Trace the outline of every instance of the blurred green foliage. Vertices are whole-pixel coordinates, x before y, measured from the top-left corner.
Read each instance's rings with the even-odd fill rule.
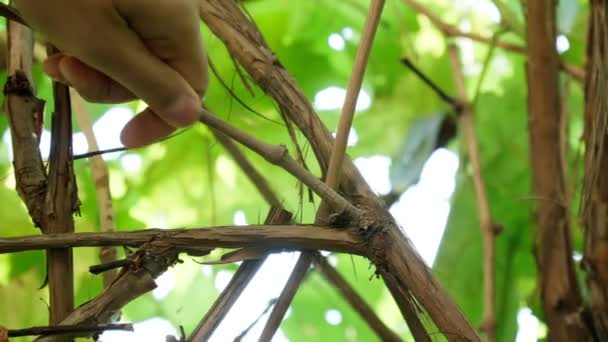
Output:
[[[151,227],[197,227],[232,224],[235,211],[243,211],[249,223],[262,222],[269,207],[205,127],[195,126],[163,143],[127,153],[109,162],[117,229],[130,230]],[[512,341],[517,331],[516,313],[523,307],[536,308],[532,207],[528,154],[525,61],[521,56],[497,49],[482,85],[475,111],[483,171],[487,184],[493,218],[505,228],[497,240],[498,325],[500,341]],[[405,55],[450,95],[455,91],[446,49],[448,41],[425,19],[397,0],[387,2],[363,87],[373,100],[370,108],[357,114],[354,125],[360,141],[347,152],[353,157],[379,154],[401,158],[400,149],[408,137],[407,129],[414,120],[450,109],[399,60]],[[278,57],[312,102],[318,91],[331,86],[346,88],[365,17],[368,0],[332,1],[328,0],[298,1],[261,0],[245,2],[248,9]],[[482,253],[476,206],[468,162],[462,161],[448,225],[434,268],[437,275],[475,327],[480,322],[482,309]],[[282,329],[292,341],[331,340],[371,341],[377,337],[321,276],[312,272],[296,297]],[[294,151],[290,140],[280,118],[271,100],[256,88],[254,97],[248,92],[221,42],[201,26],[211,58],[223,80],[239,98],[270,120],[253,115],[235,101],[213,76],[205,103],[219,116],[269,142],[286,144]],[[191,258],[185,257],[185,263],[173,268],[177,286],[161,301],[148,294],[124,308],[123,319],[138,321],[160,316],[189,331],[197,324],[218,293],[213,278],[222,269],[234,270],[234,266],[218,266],[206,275]],[[45,324],[47,317],[47,293],[39,288],[44,279],[44,253],[36,252],[0,256],[0,324],[13,328]],[[498,23],[486,12],[492,0],[466,1],[430,0],[422,2],[445,20],[489,37],[506,22],[516,30],[501,37],[520,44],[523,18],[519,0],[500,0],[501,13],[510,15]],[[367,260],[338,255],[338,269],[369,302],[390,327],[409,340],[407,328],[382,282],[374,277]],[[8,147],[0,141],[0,223],[2,237],[37,234],[15,192]],[[296,180],[247,151],[247,155],[270,180],[273,188],[300,222],[312,222],[317,202],[309,203],[306,196],[300,197]],[[559,28],[570,43],[570,49],[562,55],[566,62],[581,64],[584,58],[584,24],[586,10],[582,0],[560,1]],[[87,161],[77,161],[75,166],[82,205],[82,217],[76,218],[77,231],[99,231],[95,190]],[[90,300],[101,290],[101,278],[86,273],[88,266],[99,263],[96,249],[78,249],[75,253],[77,304]],[[573,170],[580,169],[580,142],[583,94],[579,83],[570,82],[570,165]],[[477,87],[488,46],[455,39],[462,46],[470,96]],[[52,108],[51,84],[37,65],[34,70],[38,95]],[[127,172],[122,162],[131,155],[141,156],[143,163],[139,171]],[[318,113],[331,130],[336,128],[340,111],[331,110]],[[324,314],[331,309],[339,310],[344,320],[336,326],[328,324]],[[341,52],[328,47],[329,35],[338,33],[346,45]],[[87,104],[95,120],[101,117],[112,106]],[[310,169],[318,174],[314,156],[299,135]],[[570,181],[575,195],[580,176],[573,171]],[[0,135],[7,131],[6,115],[0,115]],[[449,145],[456,153],[462,150],[458,138]],[[580,246],[581,234],[577,232],[575,245]],[[133,110],[141,104],[128,104]]]

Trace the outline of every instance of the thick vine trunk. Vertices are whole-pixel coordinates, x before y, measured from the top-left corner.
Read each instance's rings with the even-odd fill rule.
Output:
[[[586,333],[579,314],[581,310],[581,298],[575,276],[573,260],[565,191],[565,179],[560,148],[564,138],[560,132],[561,116],[559,90],[559,60],[555,45],[556,37],[556,28],[555,24],[556,0],[535,0],[527,2],[526,24],[527,52],[528,100],[530,147],[530,152],[533,176],[533,190],[536,201],[536,254],[541,294],[545,318],[549,328],[549,341],[585,341]]]
[[[585,140],[587,145],[585,160],[586,171],[583,192],[582,211],[585,228],[585,242],[584,261],[583,265],[587,272],[587,281],[591,295],[591,312],[595,331],[599,340],[608,340],[608,178],[603,174],[608,168],[608,156],[606,148],[608,144],[608,37],[608,2],[604,0],[591,0],[590,25],[588,42],[586,95],[585,122]]]
[[[381,274],[389,273],[395,276],[405,293],[411,294],[432,319],[441,332],[450,340],[463,340],[478,341],[479,337],[459,309],[432,275],[430,270],[394,221],[384,206],[370,189],[357,170],[351,160],[345,159],[343,166],[340,188],[344,195],[368,214],[363,220],[364,234],[368,243],[367,255],[375,263]],[[313,110],[310,103],[267,45],[258,29],[242,12],[234,0],[200,0],[201,16],[209,28],[222,40],[233,56],[267,94],[273,98],[289,118],[299,127],[310,143],[325,173],[333,146],[333,139],[330,133]]]

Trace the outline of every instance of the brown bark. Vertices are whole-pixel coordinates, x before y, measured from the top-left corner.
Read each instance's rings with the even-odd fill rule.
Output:
[[[100,322],[108,322],[116,319],[121,308],[133,300],[146,293],[153,290],[156,286],[154,279],[162,274],[177,261],[178,251],[174,248],[153,242],[143,246],[132,258],[132,265],[123,269],[114,283],[93,300],[87,302],[72,312],[62,321],[60,325],[78,325],[83,326],[100,324]],[[35,341],[57,342],[55,337],[40,337]],[[205,253],[201,250],[201,254]]]
[[[9,76],[4,91],[7,96],[6,104],[11,130],[17,191],[23,200],[33,221],[45,234],[52,233],[73,231],[72,212],[76,206],[75,183],[71,165],[71,118],[69,96],[66,87],[54,85],[55,111],[53,116],[51,153],[49,159],[49,174],[47,178],[38,146],[43,124],[43,102],[35,97],[31,74],[33,51],[33,40],[31,31],[20,24],[9,22]],[[54,250],[47,252],[47,264],[50,304],[49,320],[51,324],[57,324],[73,310],[73,283],[71,250]]]
[[[527,2],[526,24],[527,50],[528,59],[527,63],[530,154],[533,176],[533,190],[536,200],[536,257],[539,274],[539,283],[545,317],[549,330],[549,341],[581,341],[586,339],[586,332],[579,315],[582,309],[581,298],[575,276],[567,209],[565,177],[561,159],[562,154],[560,150],[562,135],[560,131],[561,117],[559,87],[559,70],[560,64],[555,46],[556,36],[555,16],[556,12],[556,0],[536,0]]]
[[[466,149],[466,155],[470,162],[473,183],[475,192],[482,238],[483,254],[483,273],[484,279],[483,283],[484,295],[483,317],[479,328],[485,333],[487,342],[493,342],[497,340],[496,331],[496,274],[495,231],[484,179],[481,168],[481,164],[474,120],[473,106],[467,98],[465,80],[458,48],[453,44],[448,47],[460,106],[458,115],[459,127],[462,132]]]
[[[479,340],[478,336],[455,304],[437,282],[429,269],[399,228],[379,199],[375,195],[348,158],[344,161],[340,186],[342,193],[368,214],[361,222],[361,233],[366,237],[368,245],[368,255],[378,268],[393,274],[407,293],[413,295],[445,336],[452,340],[467,339],[473,341]],[[286,109],[286,115],[299,127],[310,143],[324,173],[333,148],[333,139],[327,129],[313,110],[310,103],[267,45],[257,29],[241,11],[235,1],[200,0],[201,16],[213,33],[222,40],[232,55],[243,67],[263,90],[276,101],[280,108]]]
[[[35,97],[35,92],[31,74],[32,62],[33,37],[30,29],[20,24],[8,21],[8,78],[4,88],[6,111],[9,119],[13,148],[13,162],[18,193],[24,202],[32,219],[36,226],[40,227],[43,220],[43,206],[47,185],[46,173],[38,147],[40,136],[42,132],[44,102]]]
[[[281,167],[305,184],[335,210],[336,213],[348,219],[358,221],[362,214],[361,210],[350,203],[341,195],[314,176],[290,156],[285,146],[277,146],[266,143],[243,131],[238,129],[211,113],[205,109],[201,109],[199,121],[217,131],[226,135],[257,153],[270,163]]]
[[[160,245],[173,247],[184,253],[198,254],[199,250],[205,251],[210,248],[224,248],[265,247],[271,250],[285,249],[290,250],[323,250],[360,255],[365,254],[365,247],[364,242],[354,229],[341,229],[309,225],[249,225],[247,226],[235,226],[177,229],[148,229],[128,232],[51,234],[47,235],[6,238],[0,238],[0,254],[56,248],[119,246],[139,247],[151,241],[158,240]]]
[[[348,283],[337,270],[333,268],[325,258],[319,253],[314,253],[314,262],[315,268],[319,270],[322,275],[337,289],[342,296],[360,315],[382,341],[401,341],[401,338],[387,327],[378,317],[370,306],[365,301]]]
[[[204,341],[208,340],[216,329],[253,278],[266,259],[265,257],[257,260],[248,260],[243,262],[232,278],[230,282],[222,292],[209,310],[208,310],[203,319],[188,338],[187,342]],[[292,218],[292,214],[287,211],[276,207],[272,207],[266,219],[265,224],[288,224]],[[226,146],[232,144],[228,139],[222,143]],[[248,161],[243,164],[250,165]],[[229,144],[225,143],[228,140]]]
[[[371,0],[361,39],[357,51],[346,93],[346,97],[341,112],[336,138],[328,165],[325,183],[330,189],[337,190],[341,175],[343,162],[345,158],[348,138],[354,117],[356,104],[364,78],[372,46],[384,6],[384,0]],[[288,308],[310,267],[314,257],[313,252],[302,252],[292,272],[271,313],[260,338],[261,341],[270,341],[276,332],[286,313]],[[332,214],[328,207],[329,203],[324,200],[316,214],[315,223],[332,222]],[[291,136],[295,137],[290,120],[285,113],[290,109],[284,108],[281,112],[289,130]],[[355,222],[351,215],[351,222]]]
[[[67,233],[74,232],[74,221],[71,213],[79,210],[75,177],[73,171],[72,148],[72,124],[71,101],[69,93],[69,87],[53,81],[54,110],[52,115],[51,144],[49,163],[48,186],[44,205],[45,205],[42,229],[44,234]],[[74,308],[73,260],[71,248],[64,249],[51,249],[47,250],[48,277],[51,308],[50,315],[50,323],[57,326]],[[49,54],[53,54],[58,52],[55,48],[49,47]]]
[[[583,190],[582,213],[585,226],[585,245],[583,266],[587,272],[587,281],[591,296],[591,313],[596,335],[601,340],[608,340],[608,178],[602,175],[608,168],[608,133],[608,99],[606,88],[608,81],[608,2],[604,0],[591,0],[590,27],[588,41],[586,97],[585,118],[585,130],[586,152],[585,161],[586,171]]]

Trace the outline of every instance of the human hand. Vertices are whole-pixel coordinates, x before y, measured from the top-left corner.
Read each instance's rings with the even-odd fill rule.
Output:
[[[14,5],[28,24],[61,50],[61,54],[50,56],[43,64],[44,71],[53,79],[70,85],[88,101],[106,103],[120,103],[140,98],[150,106],[130,121],[121,132],[121,140],[126,147],[138,147],[152,143],[172,133],[176,128],[193,124],[198,118],[201,101],[208,84],[207,60],[199,28],[199,8],[196,0],[22,0],[14,0]]]

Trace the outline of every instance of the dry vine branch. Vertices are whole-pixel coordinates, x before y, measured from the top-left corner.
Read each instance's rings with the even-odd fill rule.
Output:
[[[188,338],[190,342],[208,340],[253,278],[264,262],[266,257],[256,260],[248,260],[243,262],[228,284],[205,315],[202,320]],[[216,130],[212,130],[213,134],[228,152],[264,198],[271,206],[271,207],[264,224],[290,224],[292,216],[291,213],[283,209],[281,203],[270,187],[267,181],[250,162],[228,136]],[[215,71],[217,77],[220,78]]]
[[[365,252],[362,239],[351,229],[340,229],[310,225],[250,225],[246,226],[232,226],[182,229],[150,229],[126,232],[98,233],[71,233],[5,238],[0,238],[0,254],[55,248],[118,246],[138,247],[151,241],[155,241],[159,244],[173,247],[184,253],[197,252],[198,249],[221,248],[266,247],[271,250],[281,249],[290,250],[324,250],[361,255]]]
[[[208,339],[245,288],[259,269],[266,258],[245,261],[240,267],[195,330],[189,337],[187,341],[198,341]],[[272,207],[265,224],[285,224],[291,222],[291,214],[280,207],[280,202],[264,178],[229,138],[222,134],[214,131],[215,136],[228,152],[266,200]],[[318,260],[326,267],[323,273],[329,274],[328,280],[343,293],[353,298],[349,303],[354,307],[377,333],[380,337],[385,336],[396,336],[382,322],[350,285],[332,268],[322,256],[317,255]]]
[[[493,42],[493,38],[480,35],[481,34],[472,33],[463,31],[456,26],[447,23],[441,20],[440,18],[427,8],[416,0],[403,0],[404,3],[419,13],[427,17],[435,27],[445,35],[449,37],[462,37],[481,43],[490,45],[492,44],[505,50],[526,55],[526,48],[524,46],[502,41]],[[585,78],[585,73],[583,69],[574,65],[566,63],[559,63],[562,70],[580,82],[584,82]]]
[[[361,217],[362,212],[347,201],[342,196],[315,177],[292,158],[284,146],[276,146],[263,142],[248,134],[238,129],[204,109],[200,111],[200,121],[210,127],[228,136],[257,153],[270,163],[281,167],[308,186],[334,209],[338,215],[346,215],[346,219],[356,221]]]
[[[433,320],[442,333],[451,340],[466,339],[473,341],[479,340],[478,336],[458,308],[435,279],[430,270],[394,221],[380,200],[376,197],[348,157],[344,162],[340,187],[342,193],[373,217],[374,224],[365,237],[368,244],[367,255],[379,268],[394,275],[406,295],[412,295]],[[206,24],[217,37],[221,39],[234,57],[264,91],[274,99],[280,107],[286,109],[286,114],[300,129],[308,140],[320,164],[322,170],[326,170],[330,155],[333,148],[333,140],[330,133],[313,110],[309,102],[264,41],[263,36],[255,26],[242,12],[235,0],[199,0],[201,15]]]
[[[87,336],[94,334],[100,334],[105,331],[115,330],[134,331],[132,324],[104,324],[100,325],[90,326],[85,325],[63,326],[40,327],[36,327],[14,330],[8,330],[8,337],[40,336],[46,336],[69,335],[70,337]]]
[[[338,187],[343,161],[345,157],[349,134],[352,126],[356,106],[372,47],[380,20],[385,1],[383,0],[372,0],[370,6],[368,16],[365,23],[361,39],[354,62],[350,80],[347,88],[345,102],[342,109],[335,142],[330,160],[326,179],[326,183],[330,188],[335,189]]]
[[[458,46],[451,44],[448,48],[457,91],[460,104],[459,109],[459,126],[463,131],[467,154],[472,166],[472,177],[474,185],[483,245],[484,306],[481,328],[485,333],[488,342],[497,341],[496,330],[496,263],[495,240],[496,232],[491,215],[485,183],[482,173],[479,152],[479,146],[476,136],[473,108],[467,97],[465,83],[465,79],[459,54]]]
[[[320,253],[314,253],[314,257],[313,259],[315,267],[329,282],[333,284],[347,302],[355,309],[382,341],[401,341],[401,338],[388,328],[378,317],[370,306],[359,296],[342,276],[339,272],[336,271]]]
[[[348,139],[354,116],[356,106],[372,46],[384,6],[384,0],[372,0],[370,5],[361,40],[357,52],[350,81],[348,85],[344,105],[342,109],[336,139],[330,159],[325,182],[330,189],[337,190],[341,174],[343,161],[345,157]],[[271,313],[262,333],[261,341],[269,341],[275,334],[286,313],[288,308],[310,267],[314,257],[312,252],[303,252],[300,257],[279,298]],[[323,201],[316,215],[316,223],[320,224],[327,220],[327,202]],[[284,117],[287,124],[291,128],[289,120],[285,114]],[[290,130],[291,136],[295,134]]]
[[[42,229],[45,234],[60,233],[69,233],[74,231],[74,220],[72,214],[79,210],[79,203],[75,176],[73,170],[72,147],[72,122],[71,101],[69,93],[69,87],[53,81],[54,110],[52,116],[51,139],[51,148],[49,158],[48,186],[45,201],[44,215]],[[48,277],[51,307],[50,316],[50,323],[57,326],[74,308],[73,259],[71,249],[51,249],[47,250],[48,266]],[[60,51],[49,45],[48,50],[49,56]]]
[[[267,342],[271,341],[279,327],[290,304],[302,282],[308,273],[312,260],[312,252],[303,252],[300,256],[287,282],[271,312],[270,316],[260,336],[259,341]]]
[[[71,119],[69,111],[69,99],[66,98],[67,88],[54,86],[55,104],[55,112],[53,116],[53,127],[48,180],[38,146],[43,124],[43,102],[35,97],[31,74],[33,46],[34,42],[31,31],[20,24],[8,21],[9,75],[4,90],[7,99],[6,103],[13,144],[13,152],[17,190],[25,204],[33,221],[44,233],[63,232],[73,230],[72,212],[77,202],[74,190],[75,185],[71,165]],[[50,298],[50,312],[49,319],[51,324],[57,324],[73,309],[73,286],[71,250],[49,250],[47,264]]]
[[[587,283],[590,289],[591,303],[590,311],[597,340],[608,340],[608,223],[605,213],[608,203],[608,179],[603,174],[608,168],[608,137],[606,133],[608,128],[608,97],[606,96],[608,80],[608,2],[604,0],[592,0],[590,12],[590,27],[588,35],[587,66],[587,80],[585,98],[585,162],[586,170],[582,193],[581,209],[582,219],[585,226],[585,241],[583,267],[587,272]]]
[[[551,0],[527,1],[526,16],[526,36],[528,44],[527,59],[529,133],[533,191],[535,196],[543,199],[536,202],[536,256],[539,273],[539,284],[545,317],[549,330],[549,341],[582,341],[589,338],[580,314],[583,308],[572,257],[573,253],[567,204],[563,204],[566,197],[566,184],[560,149],[562,136],[560,126],[559,69],[559,60],[555,45],[556,33],[556,0]]]
[[[424,325],[422,323],[419,316],[421,311],[417,303],[413,302],[412,296],[403,289],[398,280],[390,273],[387,272],[382,275],[385,280],[386,285],[398,306],[401,313],[404,318],[415,341],[420,342],[431,342],[432,340]]]
[[[99,213],[100,227],[103,232],[110,232],[114,231],[114,213],[110,188],[109,177],[109,173],[107,165],[101,156],[94,156],[89,159],[96,191]],[[85,106],[84,101],[75,91],[71,93],[76,116],[78,123],[86,138],[89,151],[98,151],[99,147],[92,126],[90,115]],[[100,249],[100,261],[105,264],[116,260],[117,255],[117,251],[115,247],[105,247]],[[116,270],[110,270],[102,273],[104,287],[108,287],[116,276]]]
[[[173,247],[153,242],[144,244],[132,257],[133,263],[128,267],[124,268],[113,283],[94,299],[83,304],[62,321],[60,325],[93,325],[116,320],[121,309],[131,301],[152,290],[156,287],[154,280],[164,272],[177,261],[178,251]],[[209,249],[197,248],[199,256],[209,252]],[[41,341],[50,342],[55,340],[51,338],[40,338],[35,341]]]
[[[208,340],[245,289],[251,280],[267,258],[263,258],[258,260],[252,260],[244,261],[232,278],[230,282],[225,288],[209,310],[208,310],[203,319],[188,338],[187,341],[192,342]],[[272,207],[264,224],[274,225],[287,224],[291,221],[292,214],[280,208]]]

